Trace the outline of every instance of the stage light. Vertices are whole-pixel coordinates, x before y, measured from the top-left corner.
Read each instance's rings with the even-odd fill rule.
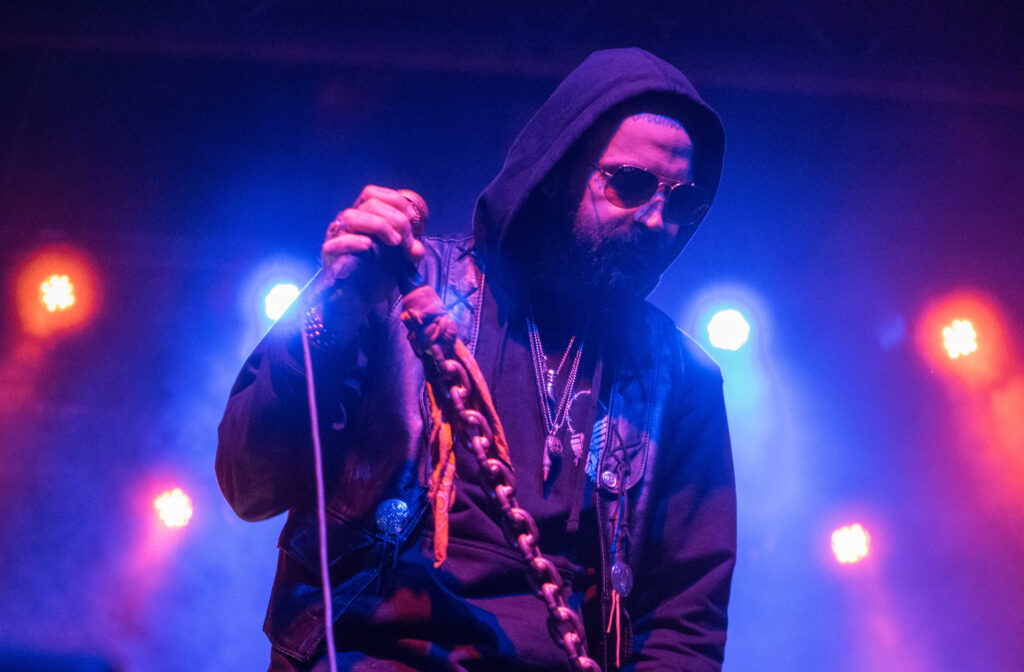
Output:
[[[250,272],[240,285],[237,294],[237,308],[242,327],[238,344],[240,354],[247,352],[266,334],[268,328],[283,317],[303,285],[316,271],[309,260],[301,261],[288,257],[280,256],[267,259],[252,268]]]
[[[67,275],[50,275],[40,286],[40,299],[49,311],[66,310],[75,304],[74,286]]]
[[[23,330],[35,337],[47,337],[62,332],[69,332],[86,325],[98,310],[98,282],[92,261],[81,251],[65,245],[55,245],[37,250],[20,262],[15,273],[16,304]]]
[[[950,358],[953,359],[973,353],[977,350],[977,335],[971,322],[966,320],[954,320],[951,326],[946,326],[943,330],[944,346]]]
[[[264,298],[264,311],[266,316],[271,320],[275,320],[279,319],[299,295],[300,291],[296,285],[291,283],[281,283],[276,285],[268,292]]]
[[[832,550],[838,562],[842,564],[852,564],[864,559],[868,555],[870,546],[870,537],[866,530],[859,524],[855,523],[838,529],[833,532],[831,538]]]
[[[162,494],[153,502],[160,518],[167,527],[183,527],[188,524],[193,514],[193,509],[191,499],[179,487]]]
[[[709,340],[714,347],[724,350],[737,351],[748,341],[750,332],[750,325],[741,313],[734,309],[725,309],[715,313],[708,324],[707,328]]]
[[[936,298],[927,305],[915,325],[915,344],[930,370],[945,374],[945,380],[957,390],[989,391],[1008,380],[1019,367],[1005,309],[988,296],[973,291],[959,290]]]

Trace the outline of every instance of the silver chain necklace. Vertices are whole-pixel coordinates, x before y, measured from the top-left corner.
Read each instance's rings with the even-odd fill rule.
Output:
[[[576,336],[572,337],[562,357],[557,369],[553,371],[548,370],[547,363],[537,326],[530,316],[526,320],[539,403],[545,427],[545,439],[543,461],[543,482],[547,481],[553,457],[561,455],[563,448],[559,435],[566,424],[571,407],[584,344],[582,340],[577,347],[570,370],[560,394],[554,394],[554,383],[561,372],[576,341]],[[579,460],[581,450],[582,436],[578,441],[574,435],[570,439],[575,461]]]

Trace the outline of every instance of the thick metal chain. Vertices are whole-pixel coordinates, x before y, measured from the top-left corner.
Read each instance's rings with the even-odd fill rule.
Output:
[[[416,346],[418,339],[412,338],[413,348],[423,362],[427,378],[438,397],[437,401],[446,420],[451,423],[454,437],[470,448],[480,466],[481,484],[500,509],[502,530],[510,545],[520,550],[527,566],[527,575],[535,594],[548,609],[548,630],[554,642],[566,653],[572,670],[590,672],[601,672],[598,663],[587,656],[582,624],[576,612],[566,604],[562,579],[555,565],[543,556],[538,546],[539,529],[530,514],[518,506],[516,498],[516,482],[510,468],[502,461],[489,455],[494,439],[494,431],[484,414],[467,406],[467,401],[476,397],[471,377],[460,361],[445,357],[442,349],[436,342],[424,350]]]

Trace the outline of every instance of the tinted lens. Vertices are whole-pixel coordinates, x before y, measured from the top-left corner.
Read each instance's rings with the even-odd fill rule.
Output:
[[[673,188],[665,205],[663,213],[663,220],[679,224],[689,224],[700,218],[708,203],[708,196],[705,190],[695,185],[680,184]]]
[[[658,188],[658,178],[651,173],[641,168],[630,166],[622,166],[608,177],[605,192],[606,198],[616,206],[628,208],[636,207],[645,203],[654,195]]]

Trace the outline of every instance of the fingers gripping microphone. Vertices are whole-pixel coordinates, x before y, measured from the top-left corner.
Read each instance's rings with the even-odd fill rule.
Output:
[[[361,262],[356,256],[344,255],[334,261],[333,265],[321,269],[307,285],[303,292],[305,306],[314,306],[324,302],[337,291],[343,289],[344,283],[355,271]],[[399,291],[404,295],[416,288],[426,284],[415,266],[404,254],[401,248],[375,245],[371,251],[364,254],[378,254],[387,271],[394,274]],[[406,189],[397,190],[416,210],[417,216],[411,220],[412,235],[418,237],[424,230],[429,213],[425,200],[416,192]]]

